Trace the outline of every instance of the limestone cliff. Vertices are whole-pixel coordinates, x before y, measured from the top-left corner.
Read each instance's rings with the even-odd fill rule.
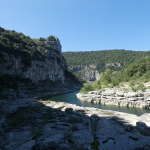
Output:
[[[68,66],[68,69],[78,77],[83,80],[87,82],[89,82],[98,81],[100,77],[100,73],[96,70],[95,69],[101,65],[95,64],[92,65],[88,65],[78,66],[73,67],[75,66]]]
[[[46,58],[42,61],[36,60],[31,61],[31,65],[30,66],[26,66],[26,65],[22,63],[22,61],[20,57],[16,57],[13,55],[8,55],[7,53],[3,53],[3,56],[4,62],[0,64],[0,73],[1,75],[8,74],[14,76],[19,75],[17,76],[21,76],[24,78],[28,78],[32,80],[32,82],[34,82],[36,83],[43,80],[47,80],[50,81],[55,82],[55,81],[63,83],[66,79],[64,72],[68,69],[67,68],[65,60],[62,56],[61,53],[56,53],[56,51],[48,51],[47,49],[46,53],[50,56],[50,58]]]
[[[87,82],[98,81],[100,78],[101,74],[98,70],[98,68],[104,67],[99,64],[92,64],[90,65],[74,66],[68,66],[68,69],[75,75],[81,79]],[[106,63],[104,66],[105,69],[107,69],[111,67],[117,68],[117,67],[121,68],[121,66],[122,68],[121,63]],[[127,63],[122,64],[124,65]]]

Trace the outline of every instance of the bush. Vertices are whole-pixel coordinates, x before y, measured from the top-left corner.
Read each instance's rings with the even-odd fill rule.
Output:
[[[141,91],[145,91],[146,88],[143,83],[141,83],[136,87],[136,91],[141,90]]]
[[[135,85],[133,81],[130,82],[130,87]]]
[[[94,90],[92,84],[91,83],[87,83],[80,91],[80,93],[84,93],[83,94],[90,92],[88,91],[93,91]]]

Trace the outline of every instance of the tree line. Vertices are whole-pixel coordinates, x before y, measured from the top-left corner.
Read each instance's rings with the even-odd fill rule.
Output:
[[[118,50],[114,49],[116,50],[104,50],[96,51],[78,52],[64,52],[62,53],[64,57],[66,60],[68,66],[78,66],[94,64],[98,64],[101,66],[95,69],[101,72],[105,71],[105,65],[108,63],[120,63],[122,67],[124,64],[124,63],[128,65],[129,64],[140,58],[150,54],[150,51],[145,52],[141,51],[135,51],[120,49],[122,50]],[[110,66],[110,69],[113,70],[119,70],[121,69],[116,67]]]

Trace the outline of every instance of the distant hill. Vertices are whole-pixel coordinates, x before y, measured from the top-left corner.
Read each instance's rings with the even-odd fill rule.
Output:
[[[63,52],[62,54],[66,60],[67,65],[69,70],[72,71],[74,75],[75,75],[81,79],[87,81],[87,82],[92,81],[98,81],[98,76],[99,78],[102,71],[103,73],[106,69],[110,69],[113,71],[117,71],[122,70],[122,69],[127,67],[128,65],[141,58],[142,58],[146,57],[150,55],[150,51],[145,52],[143,51],[135,51],[120,49],[122,50],[113,49],[115,50],[106,50],[94,51],[76,52]]]
[[[125,64],[129,64],[142,57],[144,57],[150,54],[150,51],[145,52],[143,51],[135,51],[120,49],[122,50],[118,50],[114,49],[116,50],[106,50],[94,51],[76,52],[64,52],[62,53],[65,59],[68,66],[81,66],[86,65],[99,64],[99,69],[97,68],[99,71],[104,71],[105,67],[106,64],[111,63],[120,63],[121,66],[123,66],[125,62]]]
[[[66,60],[67,64],[70,65],[75,65],[73,66],[79,65],[83,65],[98,64],[113,63],[118,62],[123,63],[125,62],[130,63],[137,59],[138,59],[143,56],[147,56],[145,55],[150,54],[150,51],[146,52],[140,51],[122,50],[102,50],[98,51],[94,51],[76,52],[63,52],[63,55]]]

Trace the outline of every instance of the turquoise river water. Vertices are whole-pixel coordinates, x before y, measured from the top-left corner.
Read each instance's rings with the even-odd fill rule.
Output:
[[[88,107],[92,107],[100,109],[108,110],[112,110],[122,112],[138,115],[139,116],[145,113],[150,113],[150,109],[146,109],[135,107],[131,107],[129,108],[124,106],[118,107],[120,106],[110,105],[97,104],[91,103],[83,102],[79,100],[76,96],[77,93],[79,93],[79,91],[75,91],[73,92],[64,94],[53,96],[48,96],[42,99],[44,100],[48,100],[50,99],[52,101],[57,101],[64,102],[68,103],[75,104],[78,106]]]

